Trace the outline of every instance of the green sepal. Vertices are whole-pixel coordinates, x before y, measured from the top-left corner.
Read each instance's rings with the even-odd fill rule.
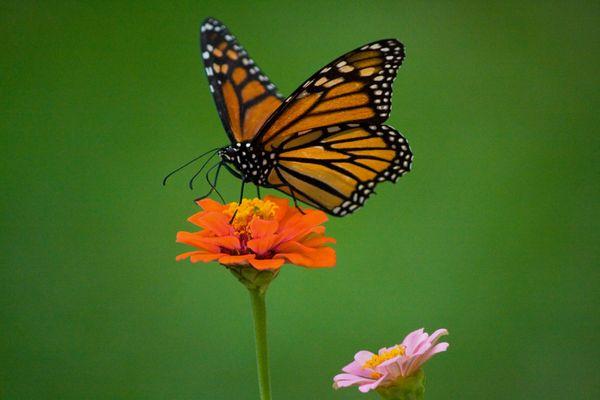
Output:
[[[376,390],[382,398],[390,400],[423,400],[425,388],[424,387],[425,376],[423,371],[420,368],[416,373],[408,377],[400,378],[392,384],[384,387],[378,387]]]
[[[279,269],[275,270],[258,270],[250,266],[244,265],[233,265],[231,266],[226,266],[233,275],[245,286],[250,290],[254,291],[258,291],[263,294],[265,293],[272,280],[276,278],[279,272]]]

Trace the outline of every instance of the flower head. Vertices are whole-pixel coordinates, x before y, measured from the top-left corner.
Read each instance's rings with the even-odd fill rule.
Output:
[[[367,351],[359,351],[355,356],[353,361],[342,369],[344,373],[334,376],[334,389],[351,386],[359,386],[360,392],[367,392],[374,389],[383,388],[397,385],[404,379],[416,376],[420,371],[420,367],[435,354],[446,350],[450,344],[444,342],[437,343],[441,336],[449,334],[446,329],[439,329],[431,335],[420,329],[410,333],[401,343],[391,347],[380,349],[377,354]]]
[[[234,202],[224,205],[210,199],[199,200],[198,204],[203,210],[191,216],[188,220],[203,229],[196,232],[178,232],[176,241],[193,246],[198,250],[182,253],[175,259],[180,260],[188,258],[193,262],[204,262],[217,261],[226,266],[250,266],[257,270],[277,270],[286,262],[310,268],[333,267],[336,261],[335,250],[325,245],[336,241],[324,235],[325,229],[321,224],[327,220],[327,216],[320,210],[306,210],[304,214],[290,205],[288,200],[266,195],[265,200],[257,199],[245,199],[239,204]]]

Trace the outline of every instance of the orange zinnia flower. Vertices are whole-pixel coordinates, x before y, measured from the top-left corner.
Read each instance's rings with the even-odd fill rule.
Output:
[[[234,202],[224,205],[210,199],[201,200],[196,203],[204,210],[192,215],[188,220],[203,229],[196,232],[178,232],[176,241],[193,246],[198,250],[182,253],[175,259],[180,260],[188,258],[193,262],[204,262],[217,261],[227,267],[249,265],[258,270],[278,270],[285,262],[310,268],[333,267],[336,262],[335,250],[325,244],[335,243],[335,239],[324,236],[325,228],[322,224],[328,219],[324,212],[316,210],[306,210],[304,215],[294,207],[290,207],[288,200],[270,196],[263,199],[245,199],[239,204]]]

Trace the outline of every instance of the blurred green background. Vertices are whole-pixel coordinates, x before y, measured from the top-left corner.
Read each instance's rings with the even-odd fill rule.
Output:
[[[205,189],[192,193],[185,187],[194,170],[185,170],[163,189],[160,179],[177,165],[210,148],[226,144],[226,136],[217,117],[199,56],[198,27],[207,15],[222,19],[286,95],[322,65],[365,42],[396,36],[407,46],[407,58],[395,84],[394,109],[389,122],[407,136],[415,154],[414,170],[395,185],[387,184],[354,216],[329,221],[327,233],[337,238],[338,265],[335,269],[313,271],[287,266],[268,294],[273,393],[275,399],[376,399],[376,394],[362,395],[355,389],[333,392],[330,379],[357,351],[395,344],[415,328],[449,328],[451,348],[427,365],[427,399],[600,399],[598,334],[599,280],[599,105],[600,4],[596,2],[318,2],[52,2],[4,1],[0,4],[2,188],[2,274],[0,282],[0,399],[257,399],[250,304],[244,289],[220,265],[176,263],[173,257],[187,248],[174,242],[176,231],[192,229],[185,219],[197,210],[191,200]],[[240,183],[228,176],[219,186],[229,200],[236,199]]]

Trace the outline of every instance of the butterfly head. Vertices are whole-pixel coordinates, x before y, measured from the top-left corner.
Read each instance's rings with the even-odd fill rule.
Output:
[[[251,142],[239,142],[223,148],[219,151],[219,155],[222,161],[234,167],[244,180],[248,182],[252,182],[259,185],[265,185],[269,174],[275,163],[274,154],[269,154],[254,147]]]
[[[219,150],[219,155],[222,161],[223,161],[229,164],[235,164],[237,152],[233,146],[228,146]]]

